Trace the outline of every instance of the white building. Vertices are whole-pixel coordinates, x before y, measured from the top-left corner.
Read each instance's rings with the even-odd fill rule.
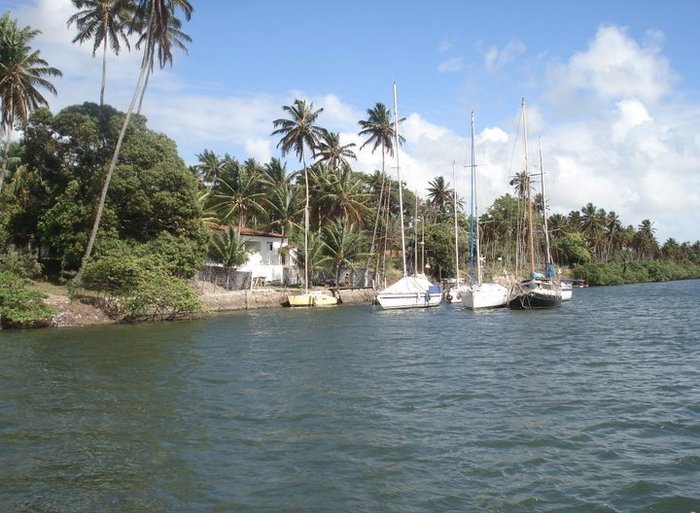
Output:
[[[243,227],[240,231],[240,236],[244,243],[246,249],[249,253],[248,260],[244,265],[238,267],[238,271],[251,272],[254,287],[266,284],[287,285],[299,283],[299,275],[293,264],[293,252],[279,250],[288,247],[287,240],[281,234],[261,231]]]

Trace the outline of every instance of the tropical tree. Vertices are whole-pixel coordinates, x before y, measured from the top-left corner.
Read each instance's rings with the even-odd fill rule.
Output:
[[[451,208],[454,202],[454,198],[455,190],[450,188],[449,182],[446,182],[444,176],[438,176],[428,183],[428,202],[434,207],[444,216],[446,214],[451,213]]]
[[[358,121],[361,128],[359,135],[367,138],[360,147],[361,151],[367,144],[372,146],[372,153],[381,148],[382,161],[381,176],[381,184],[379,190],[377,205],[377,212],[372,240],[372,247],[370,254],[374,252],[374,242],[377,238],[378,224],[382,217],[382,209],[386,206],[385,212],[387,216],[390,202],[390,195],[391,181],[387,176],[385,170],[385,158],[387,154],[394,156],[394,142],[396,138],[395,129],[390,110],[382,103],[376,103],[375,107],[367,110],[367,119]],[[399,144],[405,143],[405,138],[399,134]],[[400,118],[397,123],[403,122],[406,118]]]
[[[306,162],[305,152],[307,148],[314,154],[318,145],[319,139],[323,136],[324,129],[314,124],[323,108],[315,110],[312,102],[308,104],[303,100],[295,99],[291,106],[283,106],[283,111],[288,114],[289,118],[280,118],[273,121],[274,131],[270,134],[283,136],[277,146],[281,150],[283,156],[293,151],[299,159],[303,166],[305,185],[304,220],[304,249],[305,285],[308,286],[308,242],[309,220],[309,180]]]
[[[326,162],[334,171],[350,167],[347,159],[356,159],[356,155],[350,148],[354,147],[356,143],[352,143],[345,145],[340,145],[340,134],[323,130],[316,152],[317,159],[321,162]]]
[[[311,203],[313,211],[317,212],[320,226],[323,220],[328,219],[340,218],[358,227],[363,227],[365,218],[369,215],[368,199],[370,195],[366,192],[364,179],[347,167],[339,171],[335,171],[325,164],[315,164],[309,171],[310,181],[314,199]]]
[[[2,188],[7,169],[12,132],[18,120],[26,123],[30,112],[40,106],[48,106],[47,102],[40,92],[40,88],[45,89],[56,95],[56,89],[46,77],[59,77],[63,74],[57,69],[49,66],[47,62],[41,58],[39,50],[32,50],[28,43],[41,32],[28,26],[21,29],[17,26],[17,21],[10,18],[9,12],[0,16],[0,133],[5,135],[5,142],[0,171],[0,193]]]
[[[157,32],[157,36],[158,58],[161,69],[168,63],[172,66],[173,57],[172,54],[172,47],[175,46],[187,54],[187,44],[192,42],[191,37],[182,30],[182,21],[175,16],[167,13],[165,16],[160,15],[163,21],[163,28]],[[141,35],[136,44],[137,49],[143,45],[148,43],[148,30],[144,30],[144,22],[147,18],[136,16],[132,25],[132,32],[139,32]],[[155,57],[155,53],[151,52],[142,90],[141,90],[137,112],[141,112],[142,105],[150,76],[153,71]]]
[[[213,235],[211,239],[209,248],[210,254],[220,262],[224,267],[234,267],[244,264],[247,260],[249,253],[246,249],[245,243],[241,238],[236,228],[232,226],[228,226],[224,231],[220,231]]]
[[[206,149],[201,153],[197,154],[198,163],[193,166],[200,180],[211,188],[211,185],[218,180],[224,177],[227,167],[228,161],[220,157],[212,151]]]
[[[144,51],[138,80],[120,132],[114,150],[104,181],[98,204],[92,229],[79,271],[76,275],[75,280],[79,284],[84,266],[91,255],[99,227],[112,176],[114,172],[126,132],[137,101],[143,88],[146,74],[153,61],[153,57],[157,51],[161,69],[167,63],[172,61],[172,40],[168,37],[167,32],[177,11],[181,10],[188,21],[191,17],[193,9],[188,0],[140,0],[134,17],[144,28],[143,45]]]
[[[383,103],[377,103],[374,108],[367,110],[367,119],[358,122],[361,127],[359,134],[368,138],[360,147],[361,151],[366,145],[372,145],[372,154],[377,148],[381,147],[382,153],[382,174],[385,170],[385,154],[393,156],[394,146],[395,132],[390,110]],[[404,136],[399,135],[399,144],[403,144],[405,140]],[[402,123],[406,118],[400,118],[397,122]]]
[[[104,105],[104,94],[106,83],[106,66],[108,45],[116,56],[120,53],[122,42],[128,50],[130,47],[127,35],[128,29],[128,24],[132,21],[135,5],[132,0],[72,0],[75,7],[81,10],[69,18],[67,23],[69,27],[75,22],[78,33],[72,42],[81,44],[89,40],[93,40],[93,49],[92,54],[94,58],[98,49],[102,46],[102,76],[100,94],[100,106]]]
[[[241,168],[229,179],[219,180],[221,191],[214,196],[218,200],[217,207],[223,220],[227,222],[235,220],[239,229],[246,225],[250,218],[265,213],[262,200],[264,195],[260,190],[261,172],[258,166],[250,162]]]
[[[326,254],[332,258],[335,275],[335,282],[336,286],[340,284],[340,274],[342,270],[348,267],[353,268],[356,261],[363,256],[366,249],[366,241],[365,236],[352,225],[345,222],[338,218],[329,222],[324,228],[322,238]]]

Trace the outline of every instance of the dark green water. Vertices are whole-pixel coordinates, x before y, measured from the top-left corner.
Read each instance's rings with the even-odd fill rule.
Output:
[[[425,311],[373,311],[368,306],[307,310],[283,309],[224,315],[203,321],[150,325],[0,333],[0,512],[688,512],[700,510],[700,281],[575,290],[573,301],[557,310],[524,312],[506,310],[472,313],[446,305]]]

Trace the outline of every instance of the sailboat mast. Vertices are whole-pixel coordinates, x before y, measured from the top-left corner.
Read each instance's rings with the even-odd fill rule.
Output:
[[[534,243],[532,202],[530,182],[529,157],[526,116],[525,101],[523,97],[522,102],[522,115],[524,139],[525,163],[525,185],[527,188],[527,210],[528,232],[529,251],[530,261],[530,272],[534,274],[535,268]]]
[[[399,162],[399,137],[398,122],[397,91],[396,83],[394,81],[393,86],[394,114],[394,122],[396,153],[396,162],[398,182],[400,219],[401,231],[402,262],[403,264],[403,276],[407,277],[407,267],[405,245],[404,220],[402,189],[402,185]]]
[[[472,221],[474,228],[474,259],[476,270],[476,278],[479,285],[482,283],[482,271],[480,263],[479,221],[478,206],[477,200],[478,196],[477,183],[478,183],[477,176],[475,148],[475,115],[473,111],[471,113],[471,148],[472,188]]]
[[[545,184],[544,172],[543,157],[541,136],[538,138],[539,148],[540,172],[543,207],[543,222],[545,242],[546,258],[546,265],[552,264],[553,260],[551,255],[549,235],[548,232],[547,205],[546,189]]]
[[[453,183],[455,184],[453,197],[454,207],[454,222],[455,244],[455,251],[456,273],[456,287],[458,290],[460,285],[459,270],[459,248],[458,250],[459,242],[458,232],[457,211],[457,194],[455,166],[455,162],[453,160],[453,167],[452,171],[453,177]]]

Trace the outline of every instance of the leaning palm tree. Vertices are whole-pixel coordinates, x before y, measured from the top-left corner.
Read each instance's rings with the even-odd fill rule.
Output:
[[[41,58],[38,50],[33,51],[28,43],[41,32],[28,26],[21,29],[17,26],[17,20],[11,19],[8,12],[0,17],[0,133],[6,137],[0,171],[0,190],[1,192],[6,173],[13,130],[17,121],[26,122],[31,111],[41,106],[49,106],[46,100],[38,90],[43,88],[56,95],[56,89],[46,77],[60,77],[61,73],[58,69],[48,66],[47,62]]]
[[[182,26],[182,22],[175,16],[169,16],[163,21],[168,24],[164,30],[160,31],[158,36],[159,40],[158,46],[159,50],[158,55],[161,68],[163,68],[165,63],[172,63],[173,58],[171,49],[174,45],[187,54],[187,43],[191,43],[192,40],[190,36],[181,30]],[[140,95],[137,113],[141,112],[143,101],[150,76],[153,71],[155,54],[151,52],[149,66],[145,78],[143,87]],[[136,44],[137,49],[147,42],[148,38],[147,31],[144,31],[143,20],[136,18],[132,30],[142,34]]]
[[[120,53],[122,41],[128,50],[130,46],[127,36],[128,26],[133,17],[135,6],[132,0],[73,0],[73,4],[79,11],[68,19],[67,24],[69,26],[75,23],[78,33],[72,42],[84,43],[89,40],[93,40],[93,49],[92,54],[94,58],[99,48],[102,47],[102,76],[100,94],[100,106],[104,105],[104,94],[106,83],[106,66],[108,45],[116,56]]]
[[[293,150],[303,165],[305,185],[304,222],[305,286],[308,290],[308,242],[309,220],[309,183],[305,155],[306,147],[314,154],[318,146],[318,142],[323,133],[323,129],[314,124],[323,108],[314,110],[313,103],[307,104],[305,100],[295,99],[292,106],[283,106],[283,110],[288,114],[289,118],[280,118],[272,122],[275,129],[271,135],[281,135],[282,138],[276,147],[281,148],[283,156]]]
[[[168,62],[172,63],[172,42],[165,34],[171,25],[177,9],[181,10],[188,21],[191,17],[193,9],[188,0],[140,0],[134,19],[143,22],[144,32],[144,51],[138,80],[117,141],[104,181],[96,212],[92,229],[81,265],[75,278],[75,282],[79,284],[84,267],[91,255],[101,220],[107,193],[127,129],[138,98],[145,85],[144,81],[149,66],[156,51],[158,52],[159,64],[162,69]]]

